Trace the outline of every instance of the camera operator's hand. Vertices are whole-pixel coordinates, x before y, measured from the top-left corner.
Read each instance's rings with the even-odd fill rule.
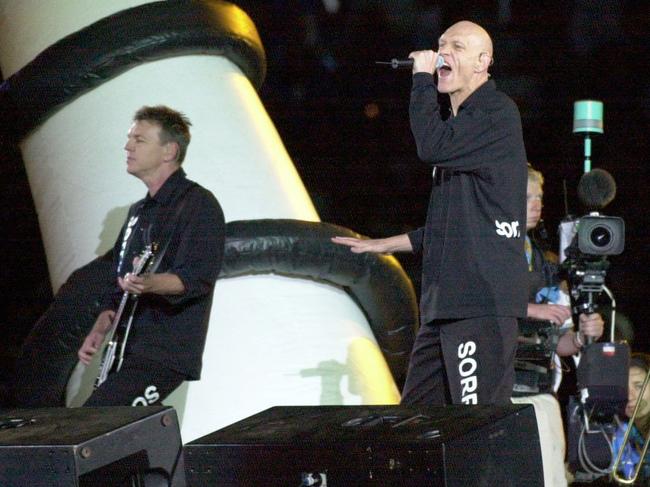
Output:
[[[582,335],[586,337],[590,337],[594,339],[594,341],[599,339],[602,335],[604,331],[604,322],[601,315],[597,313],[590,314],[579,314],[579,330]]]
[[[527,317],[532,319],[550,321],[557,325],[563,324],[567,319],[571,318],[571,310],[569,306],[552,304],[544,304],[528,303]]]
[[[579,314],[579,322],[578,331],[569,330],[560,337],[556,350],[557,354],[562,357],[572,355],[578,353],[586,343],[585,337],[590,337],[595,341],[601,337],[604,331],[604,322],[600,314],[596,313],[590,314]]]

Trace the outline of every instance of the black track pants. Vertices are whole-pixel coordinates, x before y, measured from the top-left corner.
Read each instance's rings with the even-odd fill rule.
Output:
[[[456,320],[436,320],[420,327],[413,348],[406,380],[402,395],[402,404],[421,405],[465,404],[510,404],[514,379],[514,361],[517,344],[518,327],[516,318],[487,316]]]
[[[90,397],[83,406],[137,406],[158,405],[187,378],[184,375],[172,370],[164,368],[158,363],[138,357],[130,356],[125,359],[122,367],[119,372],[110,374],[107,379]]]

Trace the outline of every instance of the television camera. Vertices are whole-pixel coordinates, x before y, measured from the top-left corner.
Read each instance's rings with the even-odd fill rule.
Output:
[[[597,300],[603,293],[608,296],[611,304],[610,335],[609,340],[597,343],[587,340],[577,364],[577,376],[578,396],[570,398],[568,409],[568,459],[577,480],[590,481],[609,474],[618,467],[614,461],[616,456],[612,444],[612,439],[618,426],[618,417],[623,411],[628,398],[628,382],[630,351],[628,343],[615,341],[616,303],[613,294],[605,284],[609,265],[608,257],[621,254],[624,250],[625,226],[622,218],[602,215],[598,212],[615,198],[616,185],[611,175],[602,169],[591,170],[591,148],[590,133],[602,133],[602,103],[588,100],[574,103],[574,133],[585,133],[585,171],[578,185],[578,197],[589,213],[581,218],[564,221],[560,226],[560,255],[563,271],[569,285],[572,311],[574,315],[594,313],[598,308]]]
[[[576,221],[576,234],[571,245],[566,250],[566,258],[562,265],[569,284],[572,310],[574,315],[595,313],[598,308],[597,300],[603,292],[610,298],[611,308],[610,340],[593,344],[589,339],[583,348],[577,368],[577,383],[579,396],[571,399],[568,412],[569,436],[569,462],[576,471],[576,478],[583,474],[582,480],[593,479],[610,473],[613,451],[611,445],[611,439],[616,429],[616,417],[624,409],[628,396],[627,392],[630,349],[626,343],[618,343],[615,339],[615,317],[616,303],[613,295],[605,283],[609,265],[608,256],[621,254],[624,246],[624,221],[620,218],[591,214]]]

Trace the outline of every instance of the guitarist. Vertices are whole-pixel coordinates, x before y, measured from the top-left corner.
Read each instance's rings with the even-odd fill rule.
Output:
[[[224,247],[225,227],[223,212],[217,200],[210,191],[187,179],[181,166],[190,141],[189,120],[184,115],[165,106],[144,107],[136,112],[125,144],[127,172],[141,180],[147,188],[147,196],[132,206],[113,250],[113,269],[116,284],[107,291],[103,310],[78,351],[79,360],[87,366],[98,351],[106,335],[117,324],[116,311],[125,292],[138,301],[127,343],[122,367],[98,387],[87,401],[85,406],[130,405],[145,405],[159,403],[184,381],[199,379],[213,289],[220,270]],[[132,272],[136,257],[150,244],[156,244],[154,271],[136,275]]]

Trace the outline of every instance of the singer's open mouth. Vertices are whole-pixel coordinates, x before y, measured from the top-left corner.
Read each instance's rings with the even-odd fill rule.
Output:
[[[452,70],[450,66],[446,64],[445,63],[442,67],[438,68],[437,72],[439,77],[445,77],[449,75],[450,75]]]

